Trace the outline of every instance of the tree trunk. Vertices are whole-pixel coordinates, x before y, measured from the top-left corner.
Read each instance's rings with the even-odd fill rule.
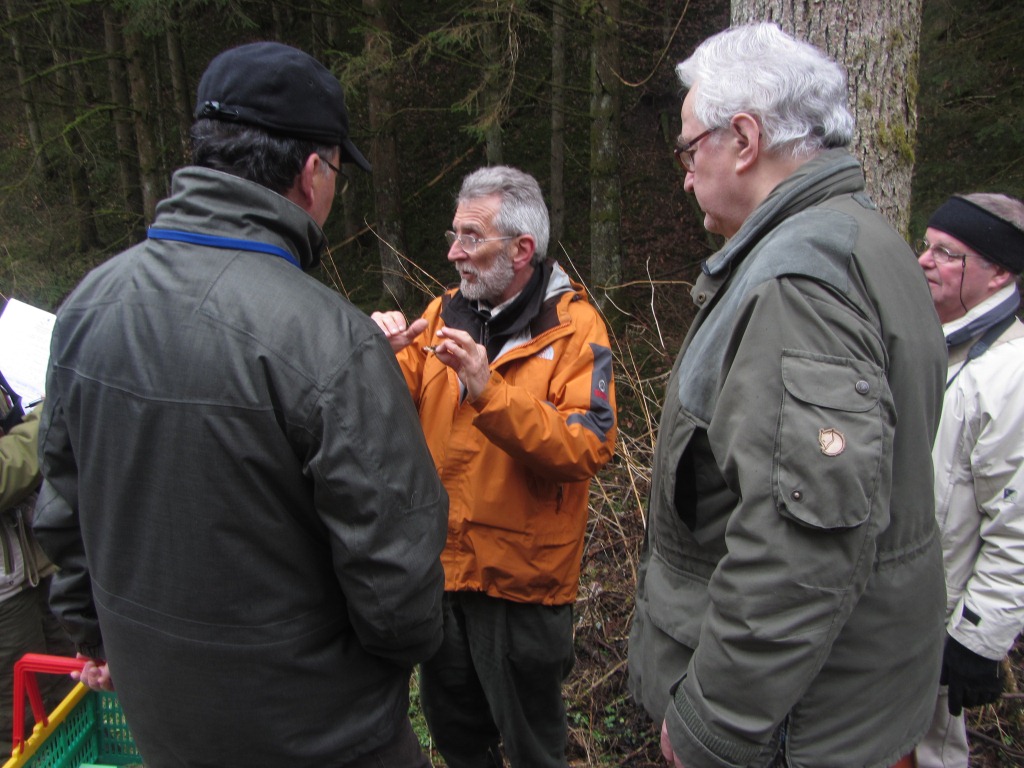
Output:
[[[550,250],[554,254],[556,245],[562,239],[564,231],[565,207],[564,173],[565,157],[566,91],[566,17],[564,3],[570,0],[554,0],[552,15],[551,115],[550,170],[550,181],[549,204],[551,225]]]
[[[277,40],[282,40],[286,39],[286,35],[285,28],[288,22],[288,13],[286,8],[283,8],[281,3],[274,1],[269,3],[271,11],[271,19],[272,39]]]
[[[361,191],[365,183],[362,177],[371,178],[360,170],[355,172],[347,189],[341,195],[341,213],[343,232],[343,241],[345,248],[354,253],[360,252],[363,246],[360,237],[366,230],[366,226],[358,211],[357,201],[362,198]]]
[[[42,138],[42,134],[33,96],[29,82],[30,77],[24,54],[15,6],[16,0],[6,0],[5,4],[9,23],[7,28],[12,47],[16,75],[25,114],[26,128],[34,156],[39,160],[41,173],[45,176],[49,174],[50,169]]]
[[[483,94],[484,133],[486,144],[486,163],[491,166],[503,164],[502,124],[505,108],[503,67],[505,60],[502,43],[502,22],[498,14],[492,22],[485,24],[481,42],[485,64]]]
[[[147,49],[144,40],[138,31],[125,32],[128,79],[138,157],[145,222],[152,222],[155,216],[155,208],[164,191],[164,185],[161,181],[156,139],[153,129],[152,109],[150,99],[152,90],[143,58],[144,53]]]
[[[856,119],[856,129],[852,149],[864,166],[868,192],[891,223],[906,236],[909,224],[911,182],[914,163],[917,125],[918,61],[921,18],[921,0],[840,0],[810,4],[793,0],[731,0],[733,25],[756,20],[773,20],[786,31],[819,47],[847,69],[849,102]]]
[[[51,19],[50,29],[55,81],[59,92],[58,105],[63,124],[62,137],[67,148],[65,165],[70,175],[70,188],[76,235],[75,250],[79,252],[89,251],[97,246],[100,241],[95,219],[95,212],[87,173],[84,164],[84,158],[88,157],[83,140],[76,124],[78,103],[86,96],[75,88],[71,72],[72,64],[66,57],[67,52],[78,48],[73,44],[65,13],[58,10]]]
[[[338,46],[339,31],[337,19],[332,15],[324,15],[323,18],[324,19],[322,31],[325,39],[325,44],[328,48]]]
[[[393,0],[363,0],[363,8],[370,25],[365,36],[365,55],[374,65],[366,87],[369,121],[373,136],[370,149],[370,158],[374,169],[373,184],[376,213],[378,245],[383,276],[384,302],[392,302],[401,307],[408,290],[407,274],[402,256],[406,252],[402,222],[400,176],[394,127],[391,121],[393,114],[390,64],[392,59],[389,20]]]
[[[108,86],[114,109],[112,117],[117,149],[117,162],[122,193],[126,204],[129,224],[129,235],[133,241],[140,239],[144,232],[144,212],[137,158],[137,149],[131,122],[131,108],[124,64],[124,44],[119,23],[112,8],[105,4],[103,11],[105,53],[107,57]]]
[[[168,99],[163,95],[169,90],[165,87],[163,64],[168,58],[162,47],[159,34],[143,37],[147,49],[148,63],[143,65],[149,76],[149,86],[152,94],[149,98],[149,108],[157,160],[156,174],[159,179],[168,178],[174,167],[168,167],[169,158],[166,149],[169,135],[177,133],[177,122],[174,97]],[[173,128],[168,130],[168,122],[172,124]],[[173,143],[178,143],[176,138]]]
[[[179,138],[175,154],[176,160],[175,165],[181,165],[189,155],[189,138],[194,104],[185,66],[181,40],[174,22],[168,12],[165,19],[166,28],[165,33],[175,110],[176,126]]]
[[[591,175],[591,282],[596,301],[603,308],[607,308],[621,282],[621,251],[620,232],[621,198],[618,157],[621,89],[619,77],[620,63],[618,28],[620,0],[599,0],[592,9],[593,16],[590,167]]]

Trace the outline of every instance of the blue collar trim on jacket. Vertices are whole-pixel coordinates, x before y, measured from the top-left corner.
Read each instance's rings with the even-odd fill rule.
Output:
[[[150,239],[177,241],[217,248],[247,251],[270,254],[284,259],[301,269],[301,265],[294,255],[282,248],[262,242],[175,230],[155,228],[151,227],[146,231]]]

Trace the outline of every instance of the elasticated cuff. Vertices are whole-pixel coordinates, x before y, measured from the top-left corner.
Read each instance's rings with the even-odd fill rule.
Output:
[[[688,768],[737,768],[753,764],[764,749],[759,745],[723,738],[711,732],[700,719],[681,684],[675,691],[674,700],[669,703],[665,716],[670,740],[678,758]]]

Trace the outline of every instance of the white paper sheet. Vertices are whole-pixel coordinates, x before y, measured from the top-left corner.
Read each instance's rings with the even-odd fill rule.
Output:
[[[51,335],[55,319],[55,315],[15,299],[9,299],[0,317],[0,370],[13,390],[22,397],[22,405],[26,409],[44,396]]]

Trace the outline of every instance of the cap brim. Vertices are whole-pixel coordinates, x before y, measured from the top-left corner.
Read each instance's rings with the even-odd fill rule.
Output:
[[[342,140],[340,147],[341,160],[344,162],[350,162],[355,164],[367,172],[372,172],[372,166],[363,155],[348,138]]]

